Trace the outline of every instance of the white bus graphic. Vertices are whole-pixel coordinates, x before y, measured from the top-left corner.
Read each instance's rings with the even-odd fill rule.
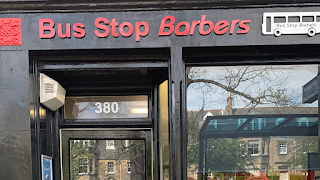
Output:
[[[272,12],[268,13],[264,13],[263,16],[262,30],[262,34],[267,35],[274,35],[277,37],[283,34],[306,34],[310,36],[311,37],[320,32],[320,12]]]

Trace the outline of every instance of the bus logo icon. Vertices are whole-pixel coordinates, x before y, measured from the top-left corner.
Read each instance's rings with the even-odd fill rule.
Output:
[[[277,37],[287,34],[303,34],[307,35],[311,37],[320,32],[320,12],[268,12],[263,14],[262,33],[264,35],[273,35]]]

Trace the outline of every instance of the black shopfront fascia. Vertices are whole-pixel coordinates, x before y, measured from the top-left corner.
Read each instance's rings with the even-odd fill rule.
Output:
[[[31,73],[36,75],[33,79],[33,98],[37,103],[39,95],[39,81],[38,76],[39,72],[50,72],[57,68],[67,71],[77,69],[82,70],[100,68],[107,61],[110,51],[114,50],[123,56],[110,64],[118,63],[117,67],[123,66],[128,68],[136,65],[137,68],[154,66],[161,67],[166,66],[160,61],[156,61],[157,56],[150,56],[145,63],[140,63],[139,59],[143,59],[145,53],[164,50],[159,54],[165,55],[167,61],[169,85],[169,123],[170,134],[169,138],[170,146],[170,179],[186,179],[186,141],[187,137],[186,122],[186,97],[185,66],[218,65],[246,65],[269,64],[319,63],[318,45],[320,41],[320,36],[309,37],[305,35],[284,35],[277,38],[271,35],[265,36],[261,34],[262,14],[266,12],[313,12],[318,11],[319,7],[265,8],[231,9],[173,11],[119,12],[76,13],[26,14],[3,14],[2,18],[21,18],[21,30],[22,46],[0,46],[0,52],[3,57],[15,58],[15,63],[29,61]],[[175,17],[175,25],[179,22],[187,22],[191,25],[193,21],[199,21],[205,15],[205,20],[209,20],[215,23],[222,20],[230,22],[234,20],[251,20],[247,24],[250,28],[249,32],[242,34],[233,33],[217,34],[213,32],[206,35],[200,35],[199,30],[195,28],[194,34],[180,35],[173,34],[162,36],[158,35],[160,24],[164,17],[169,16]],[[144,21],[149,24],[149,34],[140,37],[139,43],[134,35],[127,37],[115,37],[110,34],[105,38],[98,38],[94,33],[96,29],[93,22],[100,17],[104,17],[111,21],[114,17],[120,23],[126,21],[132,23]],[[39,38],[39,19],[50,19],[56,24],[61,23],[64,27],[68,22],[71,26],[77,23],[84,23],[86,35],[81,38],[61,38],[56,34],[54,38],[44,39]],[[50,126],[53,133],[48,146],[57,149],[59,123],[52,122]],[[35,138],[40,142],[40,122],[36,120],[31,126],[36,126]],[[63,110],[47,113],[50,118],[62,117]],[[80,53],[80,59],[86,55],[84,51],[88,51],[89,58],[80,60],[75,58]],[[135,53],[138,54],[134,62],[130,62],[130,57],[134,57]],[[36,103],[34,108],[38,110],[40,105]],[[19,88],[30,88],[25,84]],[[235,31],[241,30],[240,26],[236,27]],[[56,121],[64,124],[61,118]],[[54,167],[58,168],[59,163],[57,161]],[[81,125],[76,123],[68,126],[74,126]],[[13,79],[15,84],[21,82]],[[36,119],[40,119],[38,111],[37,115]],[[92,59],[97,63],[91,63]],[[39,165],[33,168],[39,169]],[[15,154],[8,151],[9,154]]]

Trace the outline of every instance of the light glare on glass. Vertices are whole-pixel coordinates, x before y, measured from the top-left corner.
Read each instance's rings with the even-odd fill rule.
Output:
[[[141,108],[139,109],[131,109],[131,113],[136,113],[143,114],[147,114],[148,113],[148,109],[144,108],[143,109]]]

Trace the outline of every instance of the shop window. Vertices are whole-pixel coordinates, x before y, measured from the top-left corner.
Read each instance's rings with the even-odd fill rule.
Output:
[[[252,141],[248,141],[248,150],[252,156],[255,155],[259,155],[259,140],[250,140]]]
[[[131,173],[131,163],[129,162],[127,162],[127,172],[130,173]]]
[[[115,149],[114,140],[106,140],[106,149]]]
[[[112,162],[108,162],[107,165],[107,172],[111,174],[115,173],[114,172],[114,163]]]
[[[310,65],[281,65],[243,66],[187,67],[187,99],[188,119],[187,130],[188,134],[187,159],[188,177],[194,178],[196,174],[206,169],[210,172],[214,172],[214,177],[220,177],[224,175],[220,172],[247,172],[243,173],[237,173],[236,176],[247,176],[249,171],[253,173],[260,170],[266,173],[272,171],[279,173],[278,166],[283,164],[301,174],[308,168],[306,153],[318,152],[318,132],[317,128],[318,106],[317,102],[306,104],[302,104],[302,86],[318,75],[318,64]],[[208,112],[212,114],[204,120],[197,115],[202,111]],[[288,147],[296,141],[296,145],[292,147],[296,154],[288,152]],[[278,164],[279,158],[284,158],[283,163]],[[232,108],[232,113],[224,113]],[[232,102],[227,100],[232,97]],[[282,17],[284,23],[286,18]]]
[[[279,143],[279,154],[287,154],[287,143]]]

